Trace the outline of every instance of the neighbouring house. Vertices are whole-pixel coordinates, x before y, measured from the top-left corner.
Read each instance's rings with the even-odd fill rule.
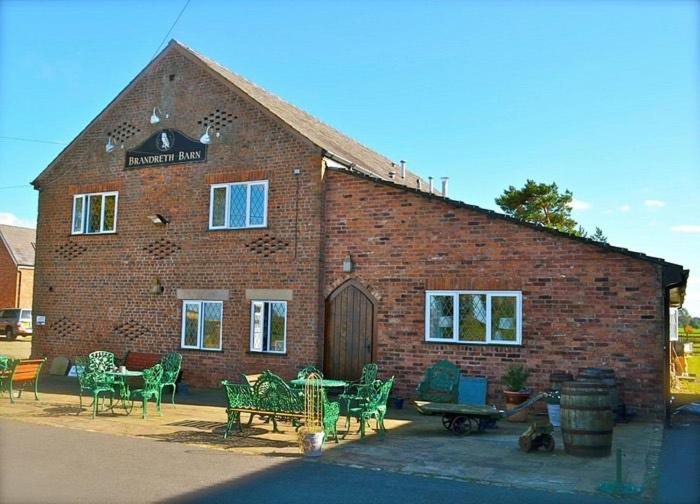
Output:
[[[36,235],[36,229],[0,224],[0,308],[6,307],[11,308],[32,308]]]
[[[550,372],[590,366],[615,368],[626,404],[642,413],[662,414],[669,386],[667,336],[669,306],[681,302],[688,273],[681,266],[641,254],[552,231],[454,200],[413,173],[176,41],[171,42],[32,183],[39,192],[38,242],[34,313],[45,317],[46,326],[35,326],[34,356],[80,355],[100,348],[122,354],[128,350],[183,353],[184,380],[195,386],[217,386],[220,380],[269,368],[289,379],[302,366],[314,364],[335,378],[358,378],[364,362],[377,361],[382,376],[397,376],[396,394],[411,397],[427,366],[442,358],[456,362],[464,373],[489,377],[491,401],[499,401],[500,377],[510,363],[523,363],[533,369],[532,386],[546,387]]]

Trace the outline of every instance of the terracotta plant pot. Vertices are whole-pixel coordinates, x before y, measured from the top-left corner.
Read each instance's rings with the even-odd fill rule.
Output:
[[[531,394],[530,390],[524,390],[516,392],[512,391],[504,390],[504,395],[506,403],[506,410],[509,411],[528,400]],[[515,422],[526,422],[528,418],[529,412],[527,408],[507,418],[508,421]]]

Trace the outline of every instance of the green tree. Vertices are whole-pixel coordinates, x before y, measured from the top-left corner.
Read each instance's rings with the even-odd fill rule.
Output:
[[[528,179],[522,188],[509,187],[502,195],[495,199],[496,204],[508,215],[527,221],[580,236],[583,230],[571,216],[571,203],[574,195],[568,190],[560,193],[557,184],[536,183],[535,181]]]
[[[608,243],[608,239],[607,238],[604,234],[601,228],[596,226],[595,231],[595,232],[591,237],[592,240],[597,241],[601,243],[607,244]]]

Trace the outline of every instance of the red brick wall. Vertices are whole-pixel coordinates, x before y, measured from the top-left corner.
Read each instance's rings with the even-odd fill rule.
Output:
[[[16,302],[17,282],[17,267],[4,244],[0,242],[0,308],[7,307],[15,307]]]
[[[32,307],[33,292],[34,268],[20,267],[18,269],[19,280],[17,281],[19,287],[18,302],[18,307],[28,308]]]
[[[529,383],[540,391],[548,385],[549,373],[558,369],[576,373],[579,367],[614,367],[627,405],[644,413],[663,413],[663,363],[664,313],[660,273],[656,265],[617,253],[447,203],[436,197],[431,199],[331,169],[326,173],[325,276],[325,296],[350,277],[359,280],[378,300],[377,356],[382,376],[397,375],[397,393],[411,397],[427,366],[445,357],[459,366],[464,374],[486,376],[489,380],[489,402],[501,402],[500,377],[510,363],[523,363],[534,370]],[[425,289],[522,290],[523,299],[523,346],[440,344],[424,342]],[[342,260],[349,251],[356,266],[351,274],[342,273]]]
[[[289,378],[302,365],[319,363],[318,290],[321,217],[321,152],[246,97],[231,91],[223,82],[174,50],[145,73],[81,136],[40,183],[34,314],[46,316],[47,326],[35,328],[33,356],[80,355],[99,349],[113,351],[121,356],[128,350],[147,352],[181,351],[185,381],[193,385],[217,386],[220,380],[269,368]],[[161,128],[175,128],[196,139],[203,133],[198,121],[218,110],[233,114],[232,123],[221,130],[221,138],[212,137],[207,162],[123,170],[125,152]],[[245,179],[269,179],[268,229],[208,231],[210,183]],[[180,350],[182,301],[175,298],[177,289],[230,289],[230,299],[223,304],[223,350],[219,352]],[[246,288],[293,289],[293,300],[288,302],[287,356],[249,354],[250,301],[245,299]],[[117,233],[113,235],[71,236],[72,194],[98,190],[119,190]],[[125,149],[104,152],[108,133],[125,121],[141,130],[126,141]],[[284,243],[283,249],[267,257],[254,253],[249,246],[256,240],[270,236]],[[148,122],[155,105],[171,117],[154,126]],[[158,212],[171,220],[167,226],[155,226],[146,216]],[[161,239],[160,248],[175,247],[171,254],[159,259],[151,251]],[[152,294],[151,288],[156,278],[163,284],[164,294]]]

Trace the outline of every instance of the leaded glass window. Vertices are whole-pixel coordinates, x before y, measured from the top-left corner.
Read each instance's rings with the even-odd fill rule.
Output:
[[[486,325],[487,321],[486,310],[486,294],[459,294],[459,341],[477,341],[486,342]]]
[[[221,301],[183,301],[183,316],[181,346],[185,348],[208,350],[221,350],[222,346],[221,338],[222,330],[222,310],[223,306]]]
[[[430,334],[432,338],[439,339],[452,339],[454,322],[453,318],[454,310],[454,296],[450,295],[435,295],[430,298]]]
[[[518,291],[427,291],[426,296],[426,340],[440,342],[502,344],[522,344],[522,295]]]
[[[211,190],[210,215],[210,229],[235,229],[261,227],[267,227],[268,181],[255,181],[251,182],[212,185]]]
[[[73,200],[73,207],[72,230],[72,234],[88,234],[111,233],[116,231],[118,193],[113,192],[109,193],[100,193],[82,194],[74,195]]]
[[[287,305],[285,301],[253,301],[251,308],[251,351],[275,353],[284,353],[286,350],[286,337]]]
[[[226,187],[216,187],[212,189],[212,205],[211,212],[212,216],[211,225],[213,227],[221,227],[225,226],[226,218]]]

